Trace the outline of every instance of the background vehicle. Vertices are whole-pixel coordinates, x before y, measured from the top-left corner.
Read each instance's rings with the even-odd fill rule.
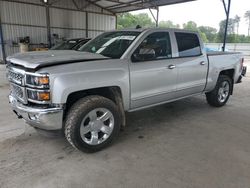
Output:
[[[199,94],[206,94],[207,101],[211,106],[220,107],[226,104],[233,91],[233,86],[241,80],[244,60],[240,53],[218,52],[212,52],[206,53],[202,42],[198,34],[194,32],[171,29],[139,29],[135,30],[126,30],[103,33],[79,49],[81,51],[65,51],[31,52],[24,54],[17,54],[8,58],[8,76],[11,86],[10,103],[15,113],[29,124],[38,129],[49,130],[63,130],[67,139],[71,145],[83,151],[93,152],[102,149],[111,143],[118,134],[121,127],[125,125],[125,111],[129,112],[142,109]]]
[[[206,52],[215,52],[220,50],[217,49],[208,47],[204,47]]]
[[[51,50],[78,50],[79,48],[90,40],[92,39],[86,38],[74,38],[76,39],[71,39],[64,41],[63,41],[58,44],[57,44],[50,49]]]

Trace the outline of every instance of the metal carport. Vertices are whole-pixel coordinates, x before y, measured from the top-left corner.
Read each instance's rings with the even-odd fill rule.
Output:
[[[131,11],[143,9],[149,9],[156,23],[156,26],[158,26],[158,20],[159,6],[164,6],[174,4],[196,1],[197,0],[94,0],[93,2],[106,9],[107,10],[117,14],[118,13],[128,12]],[[222,49],[225,50],[226,41],[227,35],[227,30],[229,17],[231,5],[231,0],[221,0],[223,4],[225,13],[226,15],[226,24],[224,36],[223,45]],[[157,14],[158,15],[154,16],[151,10],[151,9],[155,9],[157,10]]]
[[[0,0],[0,44],[1,42],[0,58],[6,59],[6,54],[10,54],[9,49],[6,53],[6,47],[5,34],[13,33],[13,37],[18,32],[17,30],[24,27],[33,29],[31,33],[36,33],[39,29],[44,31],[39,36],[43,35],[42,42],[47,43],[49,47],[51,44],[51,37],[52,31],[56,31],[60,32],[64,31],[75,31],[74,35],[75,36],[77,32],[84,32],[86,37],[93,37],[99,33],[110,29],[114,29],[116,21],[115,22],[109,21],[113,16],[116,20],[116,14],[137,10],[145,9],[149,9],[156,22],[156,27],[158,24],[158,20],[159,6],[169,5],[194,1],[196,0]],[[23,7],[37,7],[38,11],[30,11],[30,17],[39,13],[40,15],[35,19],[28,20],[26,15],[24,16],[22,11],[19,16],[17,12],[10,13],[14,10],[11,10],[13,6],[6,4],[19,4]],[[231,0],[222,0],[227,19],[226,24],[223,47],[223,51],[225,48],[227,31],[231,2]],[[58,24],[58,22],[65,22],[62,18],[70,22],[72,21],[67,17],[74,18],[81,15],[81,19],[77,23]],[[61,11],[71,12],[68,17],[64,15]],[[158,12],[155,17],[150,9],[154,9]],[[13,14],[17,14],[15,19]],[[24,23],[22,19],[27,19]],[[8,9],[6,14],[6,7]],[[11,20],[7,17],[11,17]],[[5,20],[2,20],[4,16]],[[14,11],[19,12],[15,9]],[[36,23],[41,22],[43,23]]]

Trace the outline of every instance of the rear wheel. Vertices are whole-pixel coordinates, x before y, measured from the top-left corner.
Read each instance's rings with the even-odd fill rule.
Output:
[[[232,91],[233,86],[231,78],[225,75],[220,75],[218,79],[217,83],[213,91],[206,93],[206,97],[208,104],[210,104],[212,106],[219,107],[224,106],[227,102],[229,98]]]
[[[121,124],[121,120],[119,111],[117,107],[114,102],[106,98],[99,96],[88,96],[77,101],[71,108],[66,118],[65,129],[65,135],[70,144],[76,148],[82,151],[87,152],[93,152],[98,151],[109,145],[119,133]]]

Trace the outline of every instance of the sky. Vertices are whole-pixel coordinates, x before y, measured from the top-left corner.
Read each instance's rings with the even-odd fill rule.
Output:
[[[164,6],[160,7],[159,20],[160,21],[166,20],[170,20],[177,24],[181,25],[189,21],[195,21],[198,25],[209,26],[219,29],[219,22],[226,18],[225,11],[224,12],[223,4],[221,0],[199,0],[191,2],[172,5]],[[247,35],[248,25],[244,16],[245,12],[250,9],[250,0],[231,0],[230,18],[234,18],[236,14],[241,17],[241,21],[239,27],[239,34],[243,34]],[[138,11],[132,11],[133,14],[144,12],[148,13],[150,16],[150,12],[147,10],[142,10]]]

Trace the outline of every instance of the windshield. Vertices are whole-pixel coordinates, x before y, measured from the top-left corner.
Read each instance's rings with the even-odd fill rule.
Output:
[[[140,33],[141,32],[133,31],[119,31],[115,32],[112,32],[104,33],[100,35],[85,45],[80,48],[79,51],[101,54],[101,55],[112,58],[119,58],[123,55],[126,50]]]
[[[77,43],[78,42],[74,40],[70,40],[68,41],[64,41],[52,47],[51,50],[69,50],[73,48]]]

